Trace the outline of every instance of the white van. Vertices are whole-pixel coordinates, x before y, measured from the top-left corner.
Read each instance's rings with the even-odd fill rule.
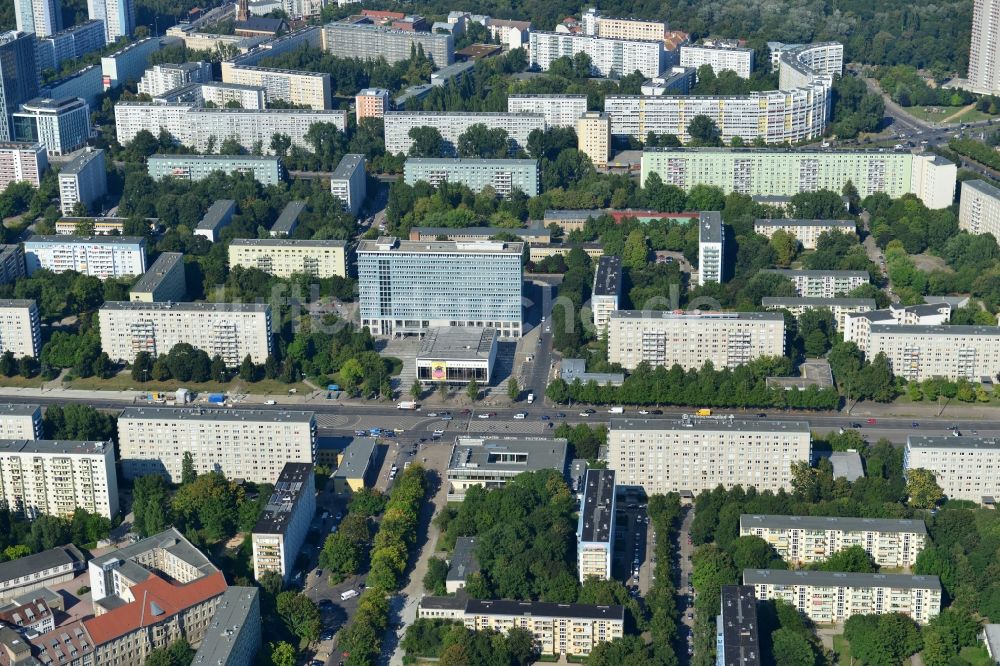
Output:
[[[359,596],[359,592],[355,589],[351,589],[341,593],[340,597],[342,601],[345,601],[355,597]]]

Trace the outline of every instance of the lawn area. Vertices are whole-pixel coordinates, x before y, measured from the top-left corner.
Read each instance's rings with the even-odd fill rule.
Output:
[[[835,651],[838,656],[838,664],[851,664],[852,661],[849,643],[842,634],[840,635],[833,636],[832,640],[834,653]]]
[[[6,387],[25,388],[39,388],[43,385],[45,381],[39,374],[34,377],[28,378],[17,376],[8,377],[4,376],[0,376],[0,386]]]
[[[961,110],[964,106],[914,106],[905,108],[906,112],[920,120],[931,122],[939,122]]]
[[[201,393],[222,392],[234,392],[264,395],[287,395],[289,389],[295,388],[300,394],[307,393],[312,389],[302,383],[286,384],[277,380],[263,379],[257,382],[250,383],[237,379],[227,383],[222,383],[213,381],[201,383],[185,382],[173,379],[160,382],[151,381],[143,383],[136,382],[131,376],[128,370],[108,379],[101,379],[96,377],[78,378],[63,382],[63,387],[72,389],[120,391],[130,390],[160,392],[172,392],[182,387]]]
[[[957,120],[958,122],[967,123],[988,120],[995,117],[977,110],[973,108],[960,115]]]

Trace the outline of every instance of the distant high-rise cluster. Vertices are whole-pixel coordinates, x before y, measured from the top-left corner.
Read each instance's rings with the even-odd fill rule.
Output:
[[[973,19],[970,47],[968,79],[973,90],[990,93],[1000,91],[1000,18],[1000,0],[974,0]]]

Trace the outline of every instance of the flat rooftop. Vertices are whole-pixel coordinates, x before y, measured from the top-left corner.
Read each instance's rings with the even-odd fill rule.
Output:
[[[286,529],[299,501],[303,496],[304,491],[312,492],[313,485],[310,478],[313,472],[313,464],[290,462],[285,464],[275,484],[274,489],[264,509],[253,530],[254,534],[283,534]]]
[[[290,422],[311,423],[314,418],[314,412],[308,411],[276,410],[183,408],[157,407],[125,407],[118,419],[151,420],[184,420],[238,422],[238,421],[275,423]]]
[[[861,298],[834,298],[812,297],[763,297],[760,304],[765,307],[796,307],[800,306],[807,307],[841,307],[845,308],[858,307],[867,307],[874,311],[877,307],[875,299]]]
[[[448,468],[449,472],[479,469],[488,472],[499,472],[516,473],[546,469],[553,469],[563,472],[566,466],[568,446],[567,440],[562,438],[521,437],[505,438],[492,438],[458,437],[452,450]]]
[[[721,666],[759,666],[760,660],[759,629],[756,610],[756,600],[753,588],[745,585],[723,585],[721,589],[721,612],[720,616],[725,658]]]
[[[346,247],[346,241],[342,240],[306,240],[274,238],[266,238],[264,239],[234,239],[230,242],[230,246],[247,247],[289,247],[312,248],[342,248]]]
[[[822,278],[830,277],[837,278],[860,278],[866,280],[870,279],[869,273],[865,271],[835,270],[809,270],[787,269],[763,269],[761,273],[770,273],[782,275],[792,278],[797,277]]]
[[[684,419],[613,418],[610,422],[610,430],[680,430],[711,432],[765,432],[786,433],[791,432],[809,434],[810,429],[808,421],[780,421],[761,419],[739,419],[723,417],[691,417]]]
[[[828,227],[856,229],[856,223],[852,220],[811,219],[787,219],[778,218],[774,219],[754,219],[754,226],[771,226],[782,227],[786,226],[801,227]]]
[[[266,312],[270,311],[270,305],[265,303],[221,303],[199,302],[144,302],[122,301],[109,301],[102,304],[101,309],[114,310],[129,310],[138,312],[161,311],[196,312],[231,312],[235,313]]]
[[[594,296],[620,296],[622,281],[621,256],[605,255],[599,259],[592,292]]]
[[[921,575],[853,573],[800,570],[744,569],[743,574],[744,585],[768,584],[788,586],[801,585],[828,587],[862,587],[866,588],[881,587],[900,589],[921,589],[942,590],[938,576]]]
[[[343,458],[332,476],[346,478],[361,478],[365,477],[376,446],[376,438],[370,437],[354,437],[343,451]]]
[[[475,552],[477,543],[476,537],[458,537],[449,564],[449,568],[446,580],[460,582],[466,581],[469,575],[481,571]]]
[[[345,180],[349,179],[356,169],[363,166],[365,162],[365,156],[360,154],[346,154],[341,160],[331,176],[331,180]]]
[[[245,162],[256,162],[272,164],[280,162],[280,158],[273,156],[235,155],[202,155],[180,154],[153,154],[148,159],[155,162],[159,161],[170,162],[190,162],[194,163],[203,162],[218,162],[222,163]],[[225,204],[232,200],[221,200],[214,203],[213,206],[220,203]]]
[[[491,328],[467,327],[454,327],[449,326],[431,328],[422,340],[421,345],[417,358],[421,359],[470,360],[487,360],[490,356],[497,343],[498,335],[496,330]]]
[[[1000,337],[1000,326],[954,325],[906,325],[872,324],[870,328],[870,334],[882,333],[898,335],[924,335],[954,337],[965,336],[988,337]]]
[[[99,236],[53,235],[33,235],[24,241],[26,246],[31,245],[52,244],[50,245],[71,244],[80,245],[84,244],[91,245],[117,245],[140,246],[146,243],[145,238],[129,236],[113,236],[109,235]]]
[[[77,175],[93,161],[99,157],[103,157],[104,151],[100,149],[94,150],[87,150],[73,158],[68,164],[64,165],[60,171],[60,175],[64,174],[71,175]]]
[[[838,530],[853,532],[910,533],[927,534],[925,523],[921,520],[889,519],[780,515],[742,514],[740,518],[740,529],[760,528],[781,529]]]
[[[466,158],[407,158],[406,165],[433,167],[453,167],[472,166],[495,167],[530,167],[537,166],[538,162],[532,159],[488,159]]]
[[[624,620],[624,606],[608,606],[581,604],[565,604],[531,601],[497,600],[483,600],[469,599],[466,605],[466,615],[489,615],[496,616],[572,618],[600,620]]]
[[[968,188],[979,192],[985,195],[995,198],[1000,199],[1000,189],[982,180],[968,180],[962,182],[962,189]]]
[[[583,499],[580,511],[581,529],[580,538],[582,542],[595,542],[604,543],[612,541],[611,527],[614,517],[615,471],[608,469],[591,469],[587,471]]]
[[[29,308],[36,305],[35,299],[0,299],[0,308]]]
[[[772,312],[727,312],[705,311],[659,311],[637,310],[615,310],[609,314],[611,319],[646,319],[695,321],[727,320],[764,321],[783,321],[782,313]]]
[[[35,454],[46,455],[104,455],[107,450],[111,450],[112,446],[109,442],[95,441],[49,440],[30,440],[0,439],[0,455],[20,454],[31,455]]]
[[[210,230],[214,229],[223,222],[223,219],[235,211],[235,200],[224,199],[215,201],[209,208],[198,223],[195,229],[202,230]]]
[[[259,606],[259,589],[255,587],[247,587],[231,586],[223,593],[219,602],[212,612],[212,620],[205,632],[202,642],[192,662],[192,666],[214,666],[227,663],[242,629],[247,622],[254,606]],[[259,627],[250,627],[251,631],[260,632]]]
[[[416,241],[400,240],[394,237],[383,237],[376,240],[361,240],[358,245],[357,252],[377,252],[401,254],[409,253],[416,254],[451,254],[455,253],[512,254],[520,256],[523,250],[523,242],[485,241]]]
[[[1000,439],[994,438],[963,436],[911,436],[907,436],[907,448],[970,449],[995,450],[1000,449]]]
[[[40,405],[34,404],[6,403],[0,403],[0,418],[8,416],[34,416],[40,409]]]
[[[721,243],[723,240],[723,225],[720,211],[710,211],[708,212],[702,212],[699,217],[699,242],[706,243]]]
[[[523,238],[551,238],[551,233],[548,229],[540,228],[516,228],[512,229],[500,227],[464,227],[460,228],[448,227],[412,227],[411,232],[422,236],[436,236],[440,235],[470,237],[482,236],[487,239],[498,234],[508,233]]]
[[[285,205],[285,206],[277,219],[270,229],[271,233],[291,233],[297,223],[299,217],[306,207],[306,201],[292,201]]]
[[[855,451],[846,451],[844,452],[831,452],[829,459],[833,469],[833,477],[838,478],[842,477],[849,481],[854,481],[865,476],[864,467],[859,452]]]
[[[586,372],[585,363],[585,359],[563,359],[560,363],[560,377],[568,383],[572,383],[577,379],[585,384],[591,381],[595,382],[599,385],[604,385],[609,383],[613,385],[621,385],[624,380],[624,373],[590,373]]]
[[[184,256],[182,253],[172,252],[165,252],[160,254],[156,261],[146,271],[131,289],[131,292],[136,292],[145,293],[152,292],[175,267],[178,263],[183,264]]]

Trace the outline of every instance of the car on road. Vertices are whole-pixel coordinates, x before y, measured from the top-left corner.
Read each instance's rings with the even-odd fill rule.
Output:
[[[339,521],[342,519],[343,515],[342,513],[338,512],[335,517],[336,522],[337,521]]]
[[[477,415],[477,418],[482,419],[489,419],[490,417],[489,413],[481,413]]]
[[[519,412],[519,413],[514,414],[513,418],[516,420],[525,420],[527,416],[527,413],[523,412]]]
[[[664,411],[657,409],[653,410],[650,413],[654,415],[662,415]]]
[[[915,421],[911,423],[911,427],[913,428],[917,428],[919,427],[919,423]]]
[[[590,415],[590,413],[585,411],[584,412],[580,412],[579,415],[581,417],[589,417]]]
[[[641,415],[647,415],[651,413],[647,410],[639,410],[638,414],[639,413]]]
[[[462,409],[460,412],[461,415],[467,415],[471,413],[471,410],[466,408],[467,409]]]
[[[449,414],[445,414],[440,417],[441,420],[446,421],[452,421],[453,417]]]
[[[550,420],[550,417],[547,415],[541,415],[539,420],[546,421]]]
[[[427,417],[438,417],[438,413],[436,412],[431,412],[426,414]]]
[[[271,399],[267,400],[265,402],[266,405],[275,405],[277,404],[275,400]]]
[[[767,413],[758,413],[757,416],[759,418],[767,418]]]
[[[358,437],[363,437],[368,435],[368,432],[364,430],[355,430],[355,436]]]
[[[877,423],[876,419],[872,418],[868,418],[870,419],[867,419],[867,424],[870,425],[874,425]]]
[[[566,414],[562,412],[558,412],[556,415],[557,418],[566,418]]]
[[[444,435],[444,430],[434,430],[431,436],[440,437]],[[424,441],[426,440],[422,440],[420,441]]]
[[[862,426],[863,425],[859,422],[853,422],[850,427],[855,428],[861,428]]]

